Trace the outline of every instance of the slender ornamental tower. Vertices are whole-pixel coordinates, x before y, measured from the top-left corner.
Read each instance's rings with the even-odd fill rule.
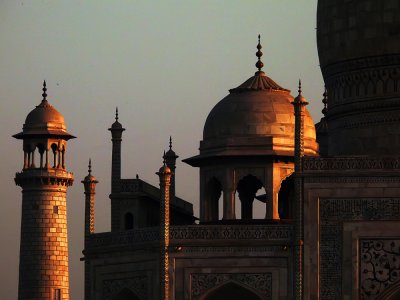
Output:
[[[94,233],[94,227],[95,229],[94,220],[95,193],[96,184],[99,183],[92,174],[91,163],[89,159],[88,174],[82,182],[84,186],[85,194],[85,215],[84,224],[85,228],[84,233],[85,233],[84,237],[85,241],[85,250],[82,252],[85,254],[90,235]],[[89,300],[90,298],[90,261],[85,259],[85,294],[84,299]]]
[[[160,299],[165,300],[170,299],[169,294],[169,254],[168,250],[169,246],[169,236],[170,232],[169,228],[170,224],[170,210],[169,212],[170,204],[170,189],[169,191],[171,180],[171,171],[166,164],[165,159],[163,165],[156,174],[159,176],[160,186],[160,253],[160,282],[161,284]]]
[[[118,183],[121,178],[121,149],[122,137],[122,133],[125,129],[122,126],[118,121],[118,108],[116,108],[115,122],[112,125],[108,130],[111,131],[112,139],[112,157],[111,180],[111,193],[118,192],[118,187],[119,187]]]
[[[96,185],[98,182],[96,178],[90,173],[92,172],[91,165],[91,158],[89,161],[88,172],[88,174],[81,183],[83,183],[85,191],[85,218],[84,222],[85,230],[85,241],[87,236],[94,233],[94,217],[95,195],[95,191]]]
[[[294,243],[295,264],[294,268],[295,274],[295,282],[294,295],[293,299],[299,300],[303,300],[303,277],[304,261],[303,257],[304,249],[303,243],[304,237],[304,229],[303,216],[304,212],[303,189],[303,184],[301,175],[302,167],[302,161],[304,154],[304,124],[305,108],[308,103],[302,95],[301,86],[301,81],[299,81],[299,86],[298,95],[292,103],[294,105],[295,123],[294,159],[295,167],[295,209],[296,213],[295,218],[296,221],[295,226],[295,239]]]
[[[68,139],[75,138],[67,132],[63,116],[47,102],[46,85],[44,81],[43,92],[43,100],[37,107],[28,114],[22,131],[13,137],[23,140],[24,161],[22,171],[16,174],[15,183],[22,187],[22,209],[19,278],[18,300],[51,300],[69,300],[68,251],[66,198],[67,188],[73,184],[73,174],[67,171],[65,165],[65,157]]]

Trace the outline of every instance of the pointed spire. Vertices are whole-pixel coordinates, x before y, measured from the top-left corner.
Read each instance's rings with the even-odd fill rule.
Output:
[[[47,101],[46,96],[47,98],[47,92],[46,94],[47,89],[46,86],[46,82],[44,79],[43,85],[43,89],[42,87],[43,95],[42,93],[43,99],[42,101]]]
[[[262,72],[261,69],[262,69],[264,65],[262,61],[261,62],[261,58],[263,54],[261,51],[262,47],[260,41],[260,33],[258,36],[258,43],[257,47],[258,51],[256,53],[257,58],[258,56],[258,60],[256,64],[254,65],[258,68],[258,72]]]
[[[304,97],[303,98],[302,91],[302,84],[301,79],[299,79],[298,88],[298,94],[293,101],[292,104],[296,104],[295,105],[299,104],[303,105],[307,105],[308,103]]]
[[[166,166],[166,152],[164,149],[163,158],[163,165]]]
[[[172,150],[172,136],[170,136],[169,145],[169,150]]]
[[[91,170],[92,172],[91,165],[91,158],[89,158],[88,173],[90,177],[91,174]]]
[[[326,116],[328,110],[327,109],[327,103],[328,103],[327,99],[328,93],[327,94],[327,89],[325,86],[325,90],[323,94],[323,98],[322,102],[324,106],[324,108],[322,110],[323,115]]]
[[[298,94],[301,95],[302,93],[302,86],[301,79],[299,79],[298,90]]]
[[[118,115],[118,107],[116,107],[115,119],[117,122],[119,118]]]

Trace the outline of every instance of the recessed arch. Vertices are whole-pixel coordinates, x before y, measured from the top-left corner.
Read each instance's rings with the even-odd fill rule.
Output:
[[[124,219],[124,229],[127,230],[132,230],[134,227],[134,217],[132,213],[131,212],[127,212],[126,214],[125,212]]]
[[[140,300],[140,299],[134,292],[127,288],[123,288],[113,299],[114,300]]]
[[[376,299],[379,300],[396,300],[400,299],[400,280],[398,280],[398,281],[391,285],[385,289],[383,291]]]
[[[215,288],[209,291],[205,296],[200,299],[203,300],[219,300],[223,299],[236,300],[244,300],[242,299],[251,300],[261,300],[262,298],[253,291],[246,287],[235,282],[231,281]]]

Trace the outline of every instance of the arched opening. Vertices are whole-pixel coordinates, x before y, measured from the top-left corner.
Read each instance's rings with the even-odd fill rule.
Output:
[[[61,152],[61,165],[62,169],[65,169],[65,147],[63,144]]]
[[[127,230],[132,230],[134,227],[134,217],[132,213],[129,212],[125,214],[124,219],[124,229]]]
[[[397,290],[397,292],[395,292],[391,295],[389,295],[385,298],[383,299],[386,300],[399,300],[400,298],[400,290]]]
[[[45,148],[43,144],[38,144],[37,146],[40,158],[40,162],[39,167],[42,168],[44,167],[44,156]]]
[[[119,292],[113,299],[114,300],[140,300],[140,298],[132,291],[126,288],[125,288]]]
[[[51,146],[52,151],[53,155],[53,164],[52,168],[56,168],[57,166],[57,161],[58,147],[54,142]]]
[[[376,298],[376,300],[396,300],[400,299],[400,279],[393,284],[383,290]]]
[[[281,219],[293,219],[294,205],[295,198],[294,187],[294,179],[293,175],[291,175],[282,181],[280,191],[279,189],[278,198],[278,210],[280,218]]]
[[[238,183],[237,187],[237,191],[241,205],[241,219],[248,220],[253,218],[253,203],[258,191],[263,187],[262,183],[259,179],[252,175],[247,175],[241,179]]]
[[[219,300],[223,299],[236,300],[244,300],[242,299],[251,300],[261,300],[261,298],[256,294],[250,290],[233,282],[229,282],[212,291],[202,299],[205,300]]]
[[[216,221],[221,218],[223,217],[219,215],[221,211],[221,214],[223,210],[222,207],[223,201],[221,200],[222,196],[222,186],[220,182],[214,177],[212,177],[208,182],[206,185],[206,196],[206,215],[207,213],[206,219],[210,221]]]
[[[30,146],[30,163],[29,167],[32,168],[36,168],[36,146],[32,146],[31,148]]]

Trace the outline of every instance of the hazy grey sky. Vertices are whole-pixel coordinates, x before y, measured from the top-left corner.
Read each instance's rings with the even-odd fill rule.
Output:
[[[26,115],[41,101],[42,80],[47,79],[48,99],[65,117],[69,132],[79,137],[70,141],[66,156],[68,170],[75,173],[75,183],[68,192],[68,206],[71,300],[83,299],[83,263],[79,261],[83,245],[83,220],[84,198],[81,181],[86,174],[88,158],[92,158],[94,175],[99,179],[96,198],[96,231],[107,231],[110,225],[109,210],[111,143],[108,128],[114,120],[115,106],[120,108],[120,120],[126,129],[123,138],[123,177],[134,177],[137,172],[141,178],[158,186],[156,171],[160,167],[162,152],[167,147],[169,135],[173,135],[174,149],[181,159],[197,154],[206,116],[215,104],[227,94],[229,89],[237,86],[255,73],[257,34],[262,36],[264,70],[273,79],[296,94],[298,77],[302,77],[304,94],[310,103],[309,107],[315,122],[319,121],[323,88],[318,62],[315,38],[316,0],[210,1],[133,1],[107,1],[95,0],[79,1],[1,0],[0,5],[0,73],[1,119],[0,136],[2,143],[1,151],[0,186],[2,193],[0,204],[0,219],[2,243],[0,261],[0,299],[16,299],[17,294],[21,191],[12,181],[16,172],[21,170],[23,161],[22,142],[12,139],[11,135],[21,131]],[[198,171],[179,161],[177,169],[177,194],[193,203],[198,212]]]

